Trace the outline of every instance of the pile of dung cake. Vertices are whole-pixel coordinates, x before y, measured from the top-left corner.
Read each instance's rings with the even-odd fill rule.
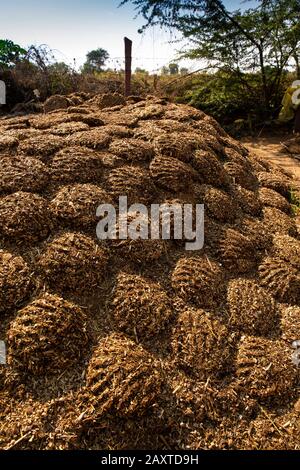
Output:
[[[0,339],[5,342],[7,351],[6,365],[0,365],[0,447],[4,449],[300,449],[299,357],[297,348],[300,340],[300,244],[291,197],[294,182],[288,174],[258,158],[227,134],[214,119],[189,106],[173,104],[162,98],[145,98],[106,95],[84,100],[75,106],[52,103],[51,111],[40,115],[9,116],[0,120]],[[205,204],[205,241],[202,250],[186,252],[185,241],[171,235],[171,240],[98,240],[96,209],[100,204],[118,204],[119,196],[127,195],[129,204]]]

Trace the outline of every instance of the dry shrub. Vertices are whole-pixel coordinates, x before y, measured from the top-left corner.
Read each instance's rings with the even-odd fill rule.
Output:
[[[128,199],[128,204],[137,203],[149,203],[155,194],[155,188],[151,180],[149,172],[143,168],[126,165],[119,168],[113,169],[108,176],[108,181],[110,192],[116,200],[119,196],[123,196],[127,195]]]
[[[154,149],[152,145],[142,140],[134,139],[129,139],[124,138],[120,139],[116,139],[111,143],[109,147],[109,151],[115,155],[128,161],[149,161],[154,155]]]
[[[289,214],[291,211],[291,207],[289,203],[286,199],[286,198],[277,192],[271,189],[262,187],[264,188],[260,188],[259,193],[259,198],[261,202],[263,205],[273,207],[278,209]]]
[[[176,325],[173,330],[172,341],[172,348],[176,363],[180,367],[190,374],[201,380],[206,380],[209,378],[214,381],[220,373],[225,372],[231,357],[230,344],[230,337],[227,328],[217,320],[211,318],[210,314],[202,310],[195,310],[189,309],[180,313]]]
[[[279,193],[283,196],[287,198],[289,197],[290,191],[292,185],[292,181],[287,178],[283,175],[277,173],[271,172],[262,172],[257,175],[261,187],[269,188]]]
[[[19,191],[10,195],[0,198],[0,235],[10,239],[16,243],[22,242],[33,243],[48,236],[52,227],[47,201],[38,195]]]
[[[191,164],[198,172],[201,181],[209,185],[213,185],[221,188],[230,186],[230,180],[226,172],[216,156],[212,151],[199,150],[195,152],[195,153],[192,159]]]
[[[228,270],[238,273],[244,273],[250,271],[256,267],[257,261],[257,255],[255,246],[253,240],[244,235],[240,232],[229,227],[225,232],[223,237],[220,242],[220,253],[223,263]]]
[[[19,311],[15,319],[11,322],[8,333],[8,363],[12,368],[35,375],[47,373],[60,373],[80,360],[85,353],[85,349],[88,345],[87,320],[85,313],[77,306],[57,296],[46,294]]]
[[[71,146],[62,150],[55,155],[52,161],[51,168],[50,168],[52,180],[56,183],[81,183],[96,182],[100,180],[103,173],[103,166],[101,158],[99,154],[90,149],[75,146]]]
[[[291,360],[291,350],[281,341],[249,336],[243,337],[239,346],[236,364],[237,370],[237,374],[240,387],[253,398],[261,400],[272,398],[279,399],[285,395],[292,394],[295,384],[297,376],[297,371]]]
[[[170,132],[166,133],[161,133],[155,138],[153,143],[157,152],[164,156],[176,158],[184,162],[188,162],[192,159],[193,154],[200,144],[198,140],[193,135],[186,132],[180,132],[180,134],[177,132]]]
[[[87,385],[90,392],[94,399],[94,406],[96,413],[100,415],[109,412],[121,417],[140,416],[154,407],[160,395],[162,383],[162,375],[159,364],[154,357],[140,346],[136,344],[125,336],[117,333],[112,333],[101,340],[94,352],[89,364],[87,374]]]
[[[300,307],[296,306],[290,306],[283,309],[281,320],[282,339],[286,341],[290,348],[294,341],[299,341],[300,335]]]
[[[26,298],[30,291],[31,283],[31,273],[29,268],[21,256],[14,256],[14,255],[6,251],[0,250],[0,313],[17,307]]]
[[[263,251],[270,247],[272,243],[273,234],[269,231],[268,227],[264,225],[261,221],[255,218],[247,217],[242,220],[241,229],[244,235],[253,241],[253,243],[258,251],[262,250]]]
[[[272,253],[277,257],[289,263],[299,270],[300,270],[300,241],[294,238],[287,235],[276,234],[273,239]]]
[[[254,216],[258,216],[261,214],[262,208],[262,204],[256,193],[252,191],[246,189],[242,187],[236,187],[234,193],[235,198],[236,196],[236,200],[242,209],[245,213]]]
[[[202,307],[209,307],[214,305],[220,301],[224,279],[224,273],[220,265],[206,257],[181,258],[177,263],[172,275],[172,287],[179,296]]]
[[[91,238],[80,233],[73,233],[66,233],[55,238],[51,243],[47,245],[45,251],[39,259],[38,265],[49,286],[59,291],[65,291],[76,292],[80,294],[83,292],[90,292],[100,286],[105,275],[108,261],[108,253]]]
[[[111,204],[112,201],[106,191],[96,186],[89,184],[75,184],[77,185],[62,187],[51,202],[49,207],[53,215],[62,223],[70,224],[76,227],[87,227],[97,223],[96,211],[98,206],[101,204]]]
[[[43,190],[49,183],[49,172],[46,166],[40,161],[32,157],[18,156],[0,155],[0,192],[28,191],[33,192],[37,192]]]
[[[66,136],[74,133],[79,132],[85,131],[90,129],[90,127],[86,124],[82,122],[68,122],[66,123],[62,123],[57,126],[50,129],[49,132],[52,134],[60,136]]]
[[[259,267],[260,284],[268,289],[274,297],[276,297],[279,301],[294,304],[300,302],[300,275],[299,270],[280,258],[276,258],[266,257]]]
[[[148,231],[150,237],[151,224],[151,220],[150,218],[136,212],[130,212],[125,216],[119,215],[119,221],[113,229],[115,229],[115,238],[109,240],[110,247],[114,250],[117,255],[122,258],[137,263],[149,263],[160,258],[166,250],[165,242],[160,239],[151,239],[153,238],[143,239],[142,237],[144,228]],[[141,232],[141,236],[137,238],[130,237],[131,224],[135,232]],[[129,234],[125,239],[122,238],[121,227],[125,227]]]
[[[170,157],[160,156],[156,156],[152,161],[150,165],[150,170],[151,176],[154,180],[158,186],[160,186],[165,189],[173,192],[177,192],[182,191],[188,188],[192,181],[198,180],[198,175],[196,171],[189,165],[174,158]]]
[[[9,135],[3,134],[1,135],[0,136],[0,151],[9,150],[18,146],[19,142],[19,140],[15,137]]]
[[[225,163],[224,167],[226,171],[230,176],[235,184],[239,185],[248,190],[253,190],[257,188],[258,183],[257,179],[251,171],[244,167],[240,164],[233,161]]]
[[[229,282],[227,295],[227,299],[230,317],[230,324],[239,330],[250,335],[267,335],[273,332],[278,323],[277,306],[275,301],[269,293],[252,280],[239,278]]]
[[[106,94],[100,95],[95,101],[100,109],[110,108],[116,106],[120,105],[125,106],[126,102],[124,96],[118,93],[108,93]]]
[[[147,339],[152,336],[158,334],[164,327],[172,315],[172,304],[170,299],[167,294],[158,283],[149,280],[140,276],[122,273],[118,275],[116,287],[114,291],[114,298],[112,303],[115,326],[129,335],[139,339]]]
[[[99,128],[96,128],[91,130],[80,132],[76,132],[68,137],[68,144],[72,146],[78,146],[78,145],[86,147],[93,149],[98,150],[104,149],[108,147],[111,140],[111,136],[104,130],[104,126]]]
[[[61,109],[67,109],[70,103],[69,99],[65,96],[59,95],[53,95],[46,100],[43,106],[45,114],[46,113],[56,110]]]
[[[214,219],[221,222],[233,222],[236,218],[238,206],[231,196],[219,189],[217,189],[211,186],[204,185],[200,187],[199,195],[204,204],[205,208],[208,212],[209,216]]]
[[[297,236],[297,229],[294,218],[290,216],[280,210],[273,207],[264,207],[263,212],[263,222],[267,229],[272,233],[277,233],[277,232],[293,236]]]
[[[49,134],[42,134],[35,137],[31,137],[21,142],[18,149],[27,155],[39,157],[44,158],[48,157],[52,155],[64,147],[66,143],[62,137],[56,136]]]

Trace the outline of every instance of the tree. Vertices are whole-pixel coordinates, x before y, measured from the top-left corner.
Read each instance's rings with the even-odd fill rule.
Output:
[[[241,86],[251,92],[251,84],[247,79],[247,72],[258,73],[261,83],[261,97],[268,112],[270,112],[271,104],[278,95],[284,71],[293,63],[297,65],[299,74],[299,62],[298,58],[300,39],[300,0],[257,0],[257,7],[243,10],[228,10],[220,0],[123,0],[122,5],[131,1],[145,20],[144,30],[147,26],[158,24],[165,27],[178,30],[184,38],[189,39],[193,47],[185,52],[183,56],[194,59],[203,59],[213,70],[222,69],[231,73],[235,79],[239,79]]]
[[[3,68],[8,68],[13,66],[26,54],[26,50],[21,47],[13,42],[13,41],[5,39],[0,39],[0,67]]]
[[[86,61],[83,67],[83,71],[86,72],[93,73],[98,72],[102,72],[106,62],[109,58],[109,55],[107,51],[102,48],[98,48],[87,53],[86,57]]]
[[[169,71],[170,75],[177,75],[179,72],[179,68],[178,64],[174,63],[170,63],[169,66]]]
[[[135,72],[135,73],[140,74],[149,75],[149,72],[145,69],[140,67],[136,67]]]
[[[169,68],[167,66],[163,66],[161,69],[161,75],[165,75],[164,76],[169,74]]]

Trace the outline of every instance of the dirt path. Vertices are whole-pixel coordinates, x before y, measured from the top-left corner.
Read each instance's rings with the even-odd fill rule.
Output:
[[[300,186],[300,161],[291,157],[288,153],[282,152],[281,142],[287,139],[286,137],[278,136],[267,136],[269,137],[249,138],[243,138],[242,141],[248,149],[253,151],[260,156],[273,163],[278,165],[292,173],[298,181]]]

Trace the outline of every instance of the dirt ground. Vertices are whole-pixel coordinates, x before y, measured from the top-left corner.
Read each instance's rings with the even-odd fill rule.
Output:
[[[282,151],[282,144],[287,138],[286,136],[274,135],[275,136],[253,137],[248,137],[241,139],[248,149],[253,151],[260,156],[271,162],[280,166],[286,170],[290,171],[297,179],[300,186],[300,161],[290,156],[290,154]]]

